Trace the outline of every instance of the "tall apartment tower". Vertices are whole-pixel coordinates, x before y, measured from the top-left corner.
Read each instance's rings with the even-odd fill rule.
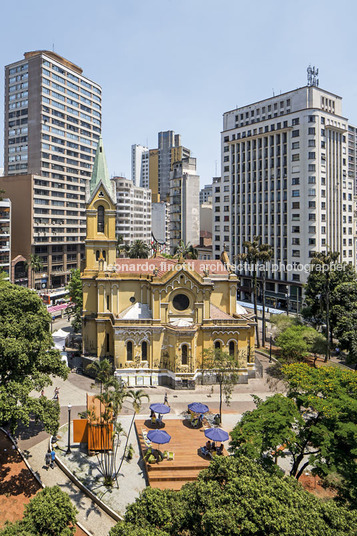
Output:
[[[23,239],[19,241],[17,253],[28,259],[30,254],[39,255],[43,263],[41,286],[56,287],[67,283],[70,269],[79,267],[81,258],[84,253],[84,242],[86,229],[85,210],[85,189],[90,177],[95,153],[101,130],[101,89],[99,85],[85,77],[81,68],[51,51],[32,51],[24,54],[24,58],[5,67],[5,110],[4,177],[1,182],[12,202],[14,219],[20,218],[25,209],[27,216],[25,225],[31,227],[31,232],[24,228]],[[27,200],[23,199],[22,185],[28,190]]]
[[[115,183],[116,201],[116,237],[122,236],[123,244],[130,247],[135,240],[141,240],[149,246],[151,245],[151,190],[135,186],[132,181],[122,177],[115,177],[111,180]]]
[[[170,187],[170,245],[171,253],[174,254],[176,249],[182,240],[186,244],[190,243],[193,247],[200,243],[200,209],[199,200],[200,178],[196,173],[196,159],[191,157],[184,159],[180,162],[175,163],[171,172]]]
[[[140,186],[145,188],[149,188],[149,152],[148,148],[134,143],[131,147],[131,178],[135,186]]]
[[[341,261],[355,264],[354,247],[353,207],[354,179],[348,173],[347,148],[348,121],[342,114],[342,98],[313,84],[227,112],[223,115],[222,150],[222,180],[213,184],[214,221],[213,226],[213,251],[217,259],[225,242],[232,263],[243,250],[243,241],[251,241],[255,235],[261,235],[264,243],[270,244],[275,252],[267,278],[266,291],[269,304],[299,310],[301,305],[302,285],[307,281],[308,271],[303,268],[309,264],[316,251],[339,251]],[[251,295],[251,271],[241,271],[241,297],[249,299]]]

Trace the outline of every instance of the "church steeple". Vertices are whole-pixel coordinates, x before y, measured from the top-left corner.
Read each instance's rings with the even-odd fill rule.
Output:
[[[109,194],[112,194],[112,185],[110,179],[106,160],[103,143],[102,137],[100,136],[98,141],[95,158],[93,166],[93,169],[90,181],[90,189],[89,194],[91,196],[99,184],[101,182],[106,188]]]

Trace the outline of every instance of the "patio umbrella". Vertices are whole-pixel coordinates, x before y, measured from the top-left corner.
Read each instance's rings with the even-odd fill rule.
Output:
[[[166,431],[162,430],[150,430],[147,435],[148,439],[152,442],[157,444],[163,444],[168,443],[171,439],[171,437]]]
[[[204,404],[195,402],[188,405],[188,409],[195,413],[203,414],[208,412],[209,410],[208,406]]]
[[[160,403],[154,403],[150,405],[150,409],[152,410],[156,413],[162,414],[166,414],[170,412],[170,407],[164,404]]]
[[[228,440],[229,438],[229,434],[225,431],[219,428],[210,428],[206,430],[205,429],[204,433],[207,438],[213,441],[218,441],[223,442]]]

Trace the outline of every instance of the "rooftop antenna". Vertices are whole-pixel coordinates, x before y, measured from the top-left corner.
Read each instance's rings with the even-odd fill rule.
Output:
[[[52,50],[54,53],[54,42],[52,45]]]
[[[312,68],[310,64],[307,69],[307,85],[310,87],[315,86],[313,87],[318,87],[319,85],[318,72],[319,72],[317,67],[316,69],[314,65]]]
[[[274,88],[272,88],[273,96],[274,98],[275,95]]]

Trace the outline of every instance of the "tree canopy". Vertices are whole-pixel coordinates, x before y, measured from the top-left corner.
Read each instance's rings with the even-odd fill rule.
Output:
[[[340,349],[347,351],[348,362],[357,364],[357,281],[344,282],[336,286],[332,294],[331,321],[334,328],[334,335],[338,338]]]
[[[27,289],[6,283],[0,286],[0,424],[9,423],[13,431],[16,427],[19,420],[27,426],[31,416],[44,423],[47,431],[54,433],[58,427],[58,404],[43,397],[37,399],[29,395],[33,391],[39,391],[52,383],[50,375],[56,375],[66,379],[69,370],[61,360],[59,351],[52,348],[53,340],[50,331],[51,318],[41,300],[36,293]]]
[[[82,323],[83,296],[83,291],[81,278],[79,269],[72,269],[69,283],[67,287],[69,292],[71,303],[72,304],[67,310],[68,314],[73,317],[72,322],[72,326],[75,332],[81,331]]]
[[[244,414],[242,419],[233,430],[231,447],[234,453],[242,453],[266,465],[275,461],[280,456],[291,456],[290,475],[299,478],[307,466],[312,467],[314,472],[323,478],[334,474],[338,476],[336,483],[340,497],[356,507],[357,503],[356,485],[357,481],[357,466],[356,462],[357,448],[357,373],[333,367],[314,369],[305,364],[284,365],[283,369],[288,385],[287,396],[275,395],[263,401],[255,397],[257,408]]]
[[[131,245],[129,251],[129,257],[132,258],[138,258],[140,259],[149,257],[150,249],[148,245],[142,240],[135,240]]]
[[[4,529],[0,531],[0,536],[74,536],[77,511],[72,504],[67,494],[61,490],[58,486],[43,489],[26,505],[24,517],[21,521],[11,524],[5,525]]]
[[[201,472],[197,482],[186,484],[179,492],[147,488],[134,503],[127,508],[124,521],[117,524],[110,532],[110,536],[169,536],[173,535],[200,536],[212,535],[219,536],[314,536],[318,535],[331,536],[351,536],[355,534],[357,515],[344,507],[339,506],[332,501],[322,501],[306,491],[290,477],[283,477],[267,471],[246,456],[237,457],[216,457],[207,469]]]

